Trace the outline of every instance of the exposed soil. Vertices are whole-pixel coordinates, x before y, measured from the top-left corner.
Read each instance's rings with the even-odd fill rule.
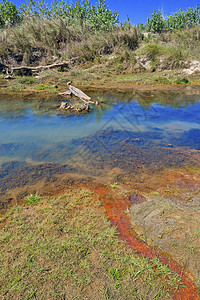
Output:
[[[112,91],[116,93],[116,91],[121,92],[131,92],[135,95],[147,95],[146,93],[153,95],[163,93],[172,93],[190,95],[200,95],[200,85],[198,81],[195,77],[190,84],[174,84],[176,83],[168,84],[156,83],[156,81],[150,84],[139,82],[134,80],[134,74],[129,74],[127,78],[127,74],[122,74],[116,75],[111,79],[110,78],[106,79],[102,82],[102,79],[89,83],[83,80],[82,85],[77,78],[74,78],[74,85],[86,92],[97,91]],[[67,81],[74,77],[68,73],[62,72],[59,80],[53,77],[53,74],[46,78],[41,75],[41,78],[35,79],[35,83],[27,85],[28,84],[20,84],[23,88],[16,90],[14,84],[12,89],[9,88],[10,84],[9,83],[10,81],[0,77],[0,87],[1,95],[4,95],[4,97],[9,98],[9,95],[15,96],[16,95],[20,98],[24,99],[30,97],[38,97],[38,95],[46,100],[51,97],[58,97],[58,91],[61,92],[68,90]],[[151,78],[156,74],[149,73],[141,74],[141,78]],[[38,90],[38,86],[42,83],[50,88]],[[12,84],[16,82],[16,86],[18,86],[20,81],[20,77],[12,80]],[[56,90],[51,88],[57,83]],[[160,76],[164,76],[161,73]]]
[[[144,255],[146,257],[151,258],[158,258],[163,264],[167,265],[170,269],[174,271],[180,276],[183,283],[185,287],[181,287],[176,291],[172,290],[175,299],[200,299],[200,296],[196,288],[191,279],[177,263],[173,260],[157,250],[153,248],[150,248],[147,244],[140,240],[138,238],[137,234],[132,230],[131,225],[131,220],[129,215],[125,213],[125,210],[129,208],[131,202],[119,197],[113,196],[113,193],[109,193],[108,188],[98,186],[95,190],[97,192],[101,195],[100,199],[105,207],[108,215],[113,224],[116,225],[121,235],[121,238],[127,242],[129,246],[140,254]]]

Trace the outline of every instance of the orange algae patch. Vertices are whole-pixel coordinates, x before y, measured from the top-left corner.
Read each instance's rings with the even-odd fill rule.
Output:
[[[171,289],[174,299],[185,300],[191,300],[200,299],[200,296],[197,289],[189,275],[185,271],[176,261],[157,250],[152,248],[139,239],[136,232],[132,228],[131,219],[129,215],[130,214],[126,214],[127,209],[130,209],[131,203],[128,199],[124,199],[117,197],[112,197],[113,191],[109,191],[107,187],[98,185],[94,189],[95,192],[99,194],[101,201],[112,224],[116,226],[120,234],[121,239],[127,242],[128,246],[133,249],[139,254],[149,259],[158,258],[163,264],[168,266],[171,270],[178,274],[184,286],[180,286],[175,292],[171,286]]]

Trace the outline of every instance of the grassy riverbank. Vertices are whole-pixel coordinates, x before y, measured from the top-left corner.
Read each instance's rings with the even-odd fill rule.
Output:
[[[0,233],[1,251],[1,280],[0,287],[2,299],[19,298],[23,297],[27,299],[37,298],[44,299],[79,299],[83,297],[89,299],[145,299],[171,299],[165,279],[169,280],[175,290],[180,284],[178,276],[157,260],[153,260],[154,269],[149,261],[136,255],[132,250],[128,249],[124,242],[120,241],[116,230],[105,217],[105,211],[97,195],[89,190],[70,188],[61,196],[52,198],[28,197],[24,206],[17,206],[13,208],[9,216],[9,221]]]
[[[194,8],[189,8],[184,12],[178,11],[165,18],[160,12],[154,12],[145,24],[130,25],[129,19],[119,24],[119,16],[116,11],[111,11],[104,1],[100,1],[94,6],[88,1],[69,5],[59,2],[55,5],[49,6],[41,2],[30,2],[18,9],[13,3],[7,1],[4,5],[0,4],[0,89],[16,92],[25,90],[56,93],[55,84],[64,91],[67,81],[72,80],[75,85],[96,86],[103,86],[107,87],[115,85],[120,88],[126,84],[132,84],[140,87],[144,85],[199,85],[200,59],[199,51],[200,29],[200,10],[198,5]],[[36,72],[30,69],[35,67],[62,64],[64,61],[66,65],[45,71]],[[13,70],[23,66],[29,67],[29,69]],[[3,79],[8,77],[12,79]]]
[[[120,74],[113,72],[111,76],[111,70],[104,71],[106,70],[97,66],[91,70],[85,70],[81,68],[66,72],[61,72],[54,70],[43,71],[35,77],[25,76],[15,76],[15,78],[10,80],[0,77],[0,93],[6,97],[9,95],[18,95],[18,97],[28,97],[29,94],[32,98],[40,96],[47,98],[52,97],[56,97],[61,92],[68,90],[67,82],[71,80],[73,85],[78,87],[87,93],[91,96],[91,92],[95,90],[103,90],[131,92],[134,95],[149,95],[154,95],[160,92],[178,93],[190,95],[200,95],[200,82],[198,74],[188,76],[187,79],[181,75],[181,72],[171,71],[165,71],[167,72],[160,71],[152,73],[147,71],[142,73],[135,74],[129,73]]]
[[[131,82],[137,84],[182,84],[199,83],[198,75],[200,71],[200,57],[199,52],[200,28],[199,23],[200,15],[198,6],[194,10],[189,9],[185,12],[177,12],[166,19],[158,13],[154,13],[146,24],[130,25],[128,18],[124,23],[118,24],[118,15],[110,10],[103,0],[97,5],[93,7],[89,2],[65,7],[60,3],[63,13],[55,12],[56,7],[50,8],[44,7],[43,11],[40,1],[30,12],[30,4],[22,10],[16,11],[18,17],[8,26],[9,22],[0,24],[0,62],[0,72],[5,77],[6,72],[12,74],[15,78],[19,75],[32,75],[26,79],[20,77],[14,85],[7,84],[8,88],[22,90],[36,83],[39,90],[48,89],[47,79],[51,77],[54,83],[65,83],[64,78],[75,80],[77,84],[102,84],[106,82],[117,83]],[[16,70],[12,73],[14,67],[26,66],[30,67],[43,66],[62,63],[67,62],[65,66],[39,74],[33,70]],[[0,16],[6,18],[0,6]],[[181,20],[182,26],[176,24],[177,18]],[[158,28],[158,23],[163,25]]]

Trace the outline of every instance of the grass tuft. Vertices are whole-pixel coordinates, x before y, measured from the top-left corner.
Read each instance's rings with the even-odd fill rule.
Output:
[[[37,194],[35,195],[30,194],[26,199],[26,202],[30,205],[34,205],[38,204],[38,203],[41,199],[40,195]]]

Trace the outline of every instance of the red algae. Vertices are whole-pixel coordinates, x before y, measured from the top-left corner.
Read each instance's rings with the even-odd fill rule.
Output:
[[[113,191],[110,191],[109,188],[102,185],[94,186],[94,191],[99,194],[101,201],[112,224],[116,226],[120,234],[121,239],[125,241],[131,249],[133,249],[139,254],[149,259],[158,258],[163,264],[168,266],[172,271],[178,274],[182,282],[182,286],[180,286],[175,292],[170,285],[170,283],[168,283],[172,293],[174,299],[187,300],[191,300],[200,299],[200,296],[197,289],[189,275],[178,263],[171,258],[165,255],[159,251],[150,247],[146,243],[139,239],[138,235],[132,228],[130,215],[125,212],[129,209],[131,205],[130,199],[120,198],[117,196],[113,196]]]
[[[6,218],[4,222],[0,222],[0,231],[4,229],[2,228],[5,228],[7,221],[8,223],[8,218]]]
[[[178,274],[181,280],[182,284],[177,290],[173,290],[173,288],[168,281],[168,284],[174,299],[187,300],[193,300],[200,299],[200,296],[196,287],[193,282],[192,278],[175,260],[158,250],[151,247],[141,240],[138,235],[133,229],[130,215],[126,213],[127,211],[132,205],[130,197],[123,197],[118,195],[111,189],[107,186],[103,184],[93,182],[86,180],[84,183],[77,180],[71,182],[71,185],[75,186],[77,185],[86,187],[99,195],[101,201],[112,224],[116,226],[120,234],[120,238],[125,241],[130,248],[134,250],[137,254],[142,255],[147,258],[151,260],[157,258],[165,265],[174,272]],[[64,193],[60,185],[58,190],[53,190],[51,185],[51,196],[56,195]],[[0,229],[1,231],[6,224],[7,220],[4,221],[6,222],[0,223]]]

